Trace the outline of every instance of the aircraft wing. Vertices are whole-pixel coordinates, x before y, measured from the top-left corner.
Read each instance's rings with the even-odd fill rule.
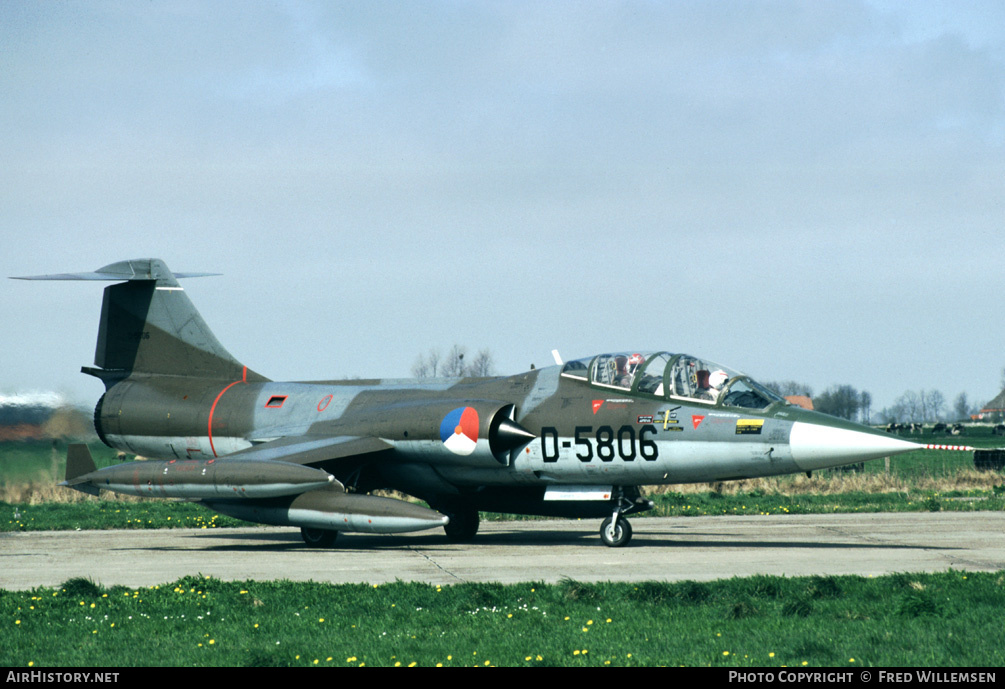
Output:
[[[350,436],[322,437],[310,436],[291,436],[268,441],[226,456],[224,460],[233,459],[267,461],[279,461],[297,464],[308,465],[378,453],[393,449],[391,444],[378,438]]]

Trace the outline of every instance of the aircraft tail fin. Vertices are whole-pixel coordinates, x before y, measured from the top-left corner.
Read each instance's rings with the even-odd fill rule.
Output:
[[[84,372],[102,379],[108,387],[131,374],[173,375],[231,380],[242,379],[250,382],[268,380],[242,365],[219,343],[175,278],[207,276],[214,273],[172,273],[163,261],[156,259],[135,259],[110,264],[90,273],[75,273],[35,276],[18,279],[49,280],[106,280],[125,281],[105,288],[94,364],[97,368],[83,367]]]
[[[89,483],[74,484],[74,480],[97,470],[89,449],[85,444],[69,444],[67,452],[66,470],[65,481],[60,484],[92,495],[99,495],[99,489]]]

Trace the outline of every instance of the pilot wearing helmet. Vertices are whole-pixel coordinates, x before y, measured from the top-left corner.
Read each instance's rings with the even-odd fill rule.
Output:
[[[704,400],[715,402],[718,398],[722,388],[728,380],[728,374],[724,371],[720,369],[710,373],[708,370],[699,370],[697,373],[697,398]]]
[[[729,378],[728,374],[724,371],[720,369],[709,374],[708,380],[709,386],[708,390],[706,392],[711,400],[714,401],[718,400],[719,395]]]

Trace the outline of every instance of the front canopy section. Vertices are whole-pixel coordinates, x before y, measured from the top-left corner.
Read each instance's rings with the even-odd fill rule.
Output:
[[[561,371],[563,377],[586,381],[596,387],[619,390],[670,400],[677,399],[705,404],[761,410],[777,402],[785,402],[782,398],[742,373],[709,360],[685,354],[673,354],[666,352],[620,352],[604,354],[591,358],[568,361]]]

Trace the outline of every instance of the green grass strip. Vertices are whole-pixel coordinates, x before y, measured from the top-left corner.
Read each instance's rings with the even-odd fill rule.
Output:
[[[1005,666],[1005,628],[1000,622],[1005,603],[1005,573],[948,572],[935,574],[902,574],[872,578],[853,576],[784,578],[764,576],[708,582],[646,583],[465,584],[443,587],[398,582],[379,586],[281,582],[228,582],[197,576],[150,588],[104,588],[81,578],[59,587],[20,592],[0,591],[0,664],[10,667],[81,666],[646,666],[667,665],[746,667]]]

